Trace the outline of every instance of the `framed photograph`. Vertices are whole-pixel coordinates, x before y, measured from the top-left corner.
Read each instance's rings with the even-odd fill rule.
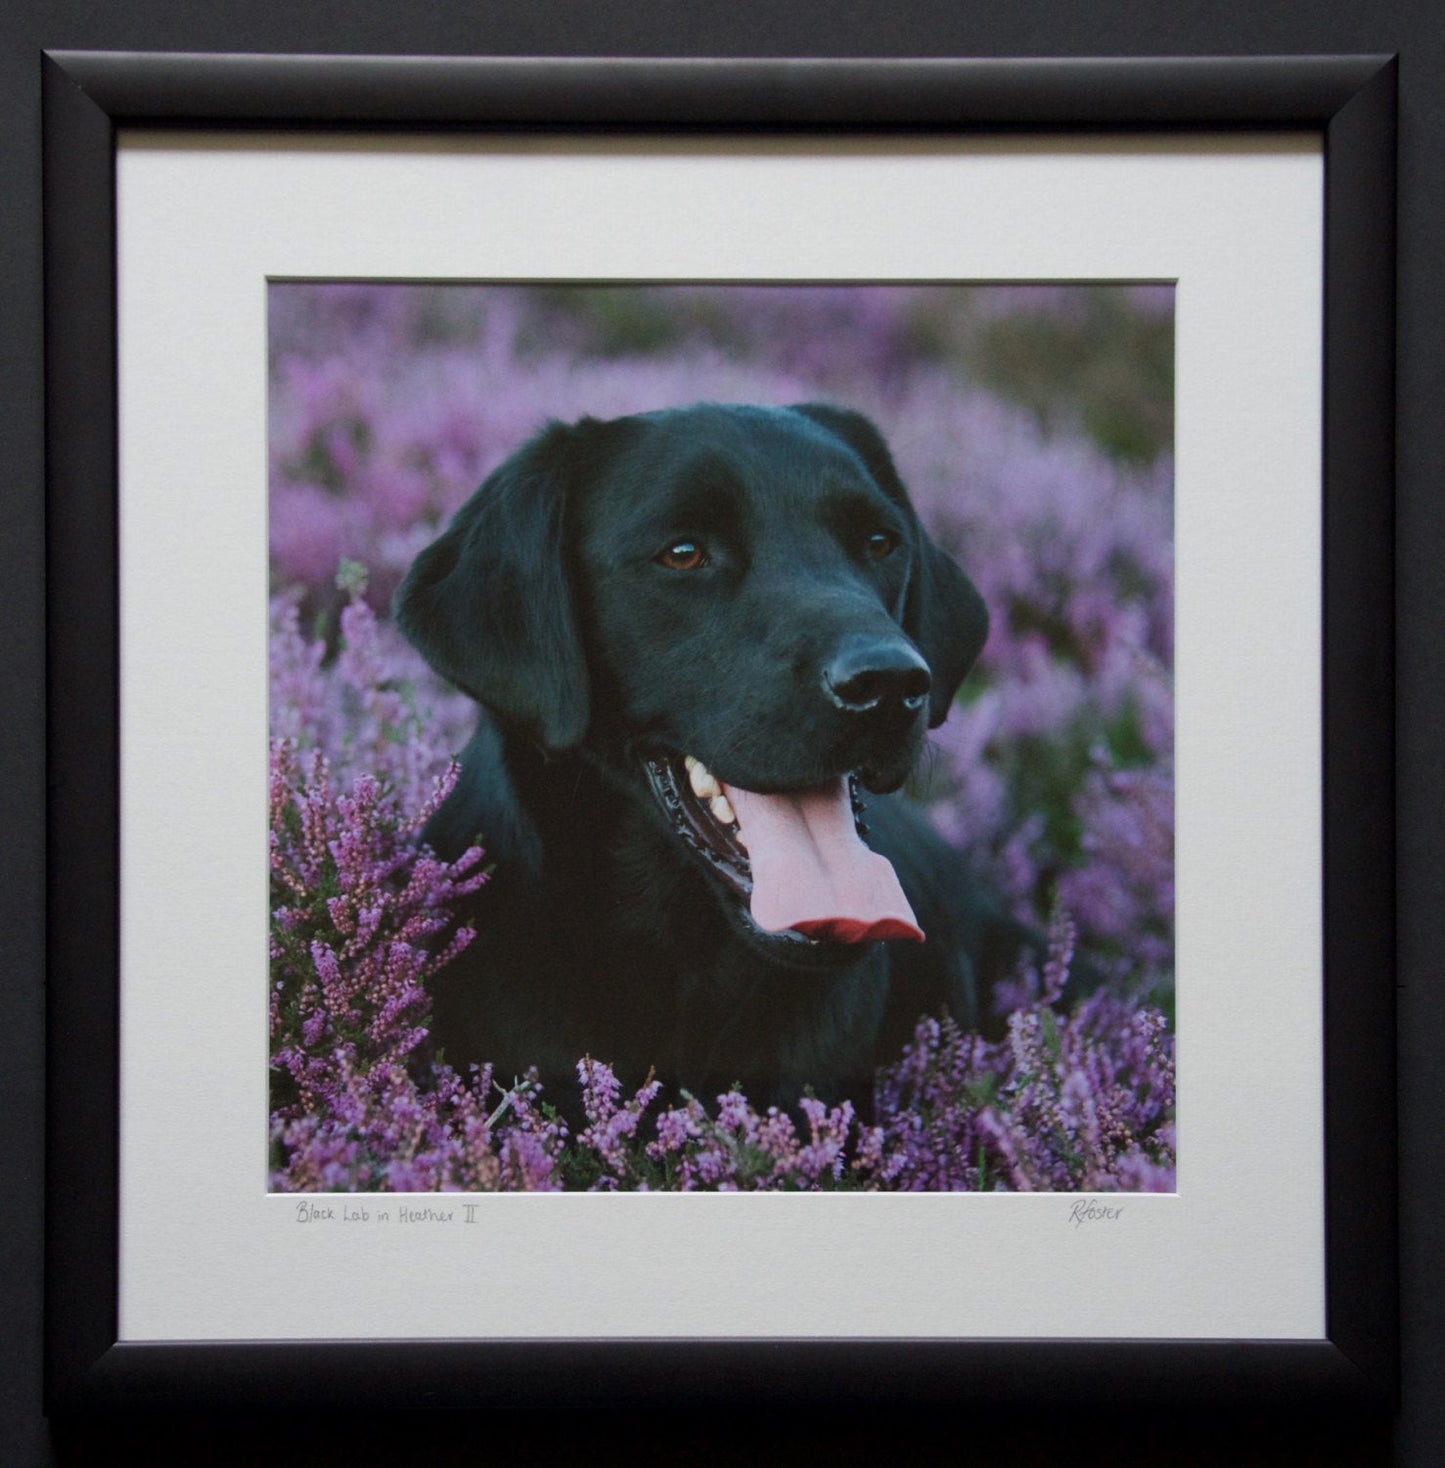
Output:
[[[1389,1396],[1394,1373],[1390,710],[1394,68],[1386,58],[1106,62],[580,62],[66,54],[46,59],[46,282],[52,745],[50,1384],[54,1403],[375,1400],[397,1405],[702,1399]]]

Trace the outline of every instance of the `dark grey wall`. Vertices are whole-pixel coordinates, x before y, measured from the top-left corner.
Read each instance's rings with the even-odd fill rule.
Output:
[[[1445,1202],[1445,1066],[1438,1061],[1445,937],[1445,866],[1438,730],[1445,728],[1445,687],[1434,652],[1445,637],[1445,598],[1437,565],[1444,527],[1438,469],[1445,461],[1445,331],[1439,242],[1445,231],[1445,21],[1435,0],[1275,0],[1214,0],[1206,5],[1137,0],[897,0],[886,6],[847,0],[421,0],[212,0],[2,0],[0,25],[0,550],[0,1037],[0,1461],[109,1461],[130,1445],[143,1462],[420,1463],[485,1453],[518,1463],[545,1463],[608,1448],[648,1461],[932,1461],[923,1429],[945,1433],[944,1461],[975,1455],[1013,1462],[1231,1463],[1445,1462],[1445,1394],[1436,1389],[1445,1353],[1445,1251],[1434,1247],[1436,1210]],[[43,843],[43,685],[39,59],[41,48],[596,55],[1102,55],[1399,52],[1400,74],[1399,540],[1400,1022],[1404,1402],[1400,1416],[1327,1421],[1281,1411],[1256,1417],[1145,1415],[1059,1422],[780,1415],[712,1421],[513,1417],[501,1423],[368,1423],[363,1430],[309,1422],[136,1422],[72,1428],[51,1440],[39,1411]]]

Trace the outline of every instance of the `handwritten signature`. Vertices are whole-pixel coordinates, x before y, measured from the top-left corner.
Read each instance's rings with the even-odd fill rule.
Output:
[[[1076,1201],[1071,1205],[1068,1221],[1076,1227],[1080,1227],[1088,1222],[1117,1220],[1123,1212],[1124,1204],[1105,1204],[1091,1198]]]

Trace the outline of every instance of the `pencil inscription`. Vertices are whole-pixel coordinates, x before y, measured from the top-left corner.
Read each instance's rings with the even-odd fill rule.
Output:
[[[1069,1221],[1076,1228],[1090,1222],[1116,1220],[1122,1215],[1124,1204],[1104,1204],[1095,1199],[1090,1198],[1076,1201],[1070,1206]]]

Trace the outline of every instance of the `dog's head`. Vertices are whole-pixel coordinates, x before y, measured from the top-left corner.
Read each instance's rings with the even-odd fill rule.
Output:
[[[987,634],[987,612],[972,582],[924,533],[879,431],[858,413],[812,403],[786,409],[703,405],[612,420],[551,425],[498,468],[412,568],[395,599],[397,622],[435,669],[486,706],[502,725],[556,751],[580,746],[655,800],[671,825],[732,888],[751,893],[755,866],[768,863],[806,827],[826,849],[855,780],[878,791],[903,783],[928,728],[940,724]],[[865,936],[890,935],[875,922]]]

